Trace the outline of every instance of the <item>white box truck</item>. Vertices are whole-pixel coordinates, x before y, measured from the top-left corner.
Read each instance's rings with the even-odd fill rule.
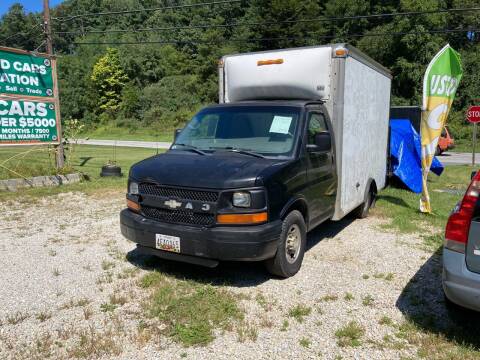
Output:
[[[320,46],[232,55],[221,58],[219,69],[219,104],[205,107],[179,132],[169,151],[134,165],[130,171],[126,208],[121,214],[121,232],[137,244],[139,251],[165,258],[208,266],[216,266],[220,260],[264,261],[271,273],[284,277],[292,276],[299,270],[304,256],[307,232],[328,219],[339,220],[352,211],[359,217],[366,217],[377,193],[386,184],[388,132],[391,78],[389,71],[347,43]]]

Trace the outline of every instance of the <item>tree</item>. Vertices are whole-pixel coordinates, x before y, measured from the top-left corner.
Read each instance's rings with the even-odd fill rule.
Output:
[[[106,54],[97,61],[93,67],[91,79],[98,95],[98,106],[101,112],[105,114],[111,115],[115,113],[119,106],[122,98],[122,91],[129,79],[120,65],[120,60],[118,50],[113,48],[107,48]]]

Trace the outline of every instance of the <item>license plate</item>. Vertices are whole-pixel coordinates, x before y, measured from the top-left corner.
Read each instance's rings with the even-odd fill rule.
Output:
[[[173,252],[180,253],[180,239],[179,237],[161,234],[156,234],[156,248],[161,250]]]

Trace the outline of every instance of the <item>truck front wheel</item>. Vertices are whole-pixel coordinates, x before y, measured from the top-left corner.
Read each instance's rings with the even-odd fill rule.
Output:
[[[286,278],[295,275],[300,269],[303,259],[306,246],[306,227],[304,219],[300,211],[294,210],[287,215],[283,221],[282,225],[282,229],[275,257],[266,261],[266,265],[267,269],[271,274]]]

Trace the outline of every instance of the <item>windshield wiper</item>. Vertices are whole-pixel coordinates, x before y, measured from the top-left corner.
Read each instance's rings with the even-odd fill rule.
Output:
[[[185,150],[191,151],[197,153],[201,155],[206,155],[208,154],[194,146],[181,143],[176,143],[172,145],[175,146],[181,146],[186,148]]]
[[[244,149],[232,147],[210,147],[210,149],[217,149],[226,150],[230,152],[234,152],[237,153],[251,156],[259,158],[266,158],[265,156],[258,153],[252,151],[248,149]]]

